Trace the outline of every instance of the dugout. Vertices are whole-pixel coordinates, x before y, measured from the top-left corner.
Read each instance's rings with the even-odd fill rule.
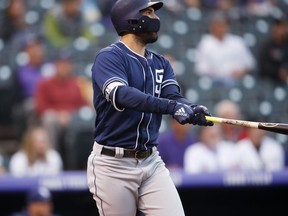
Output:
[[[288,171],[285,170],[278,173],[216,173],[207,175],[203,174],[195,175],[177,174],[177,179],[173,177],[183,203],[184,209],[187,216],[230,215],[236,216],[251,215],[285,215],[287,203],[283,198],[288,192]],[[0,200],[1,206],[0,215],[7,216],[13,212],[18,211],[25,205],[25,192],[29,185],[41,184],[51,188],[55,212],[56,213],[63,216],[97,216],[98,214],[94,201],[86,186],[86,176],[85,172],[67,172],[58,177],[24,178],[14,178],[7,176],[0,179]]]

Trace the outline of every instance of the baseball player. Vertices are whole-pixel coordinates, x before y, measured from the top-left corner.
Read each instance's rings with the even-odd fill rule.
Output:
[[[112,22],[119,36],[120,40],[103,49],[97,55],[92,70],[94,97],[94,104],[96,112],[95,131],[95,142],[91,153],[88,159],[87,168],[88,186],[95,199],[100,216],[134,216],[138,209],[146,215],[161,216],[183,216],[184,212],[178,193],[166,167],[157,150],[157,141],[162,114],[170,114],[181,124],[191,124],[205,126],[213,126],[212,122],[206,121],[205,115],[210,115],[206,107],[199,105],[194,105],[180,95],[180,89],[170,64],[164,57],[146,49],[146,44],[155,42],[160,28],[160,18],[154,13],[163,6],[163,2],[147,0],[118,0],[112,8],[111,13]]]

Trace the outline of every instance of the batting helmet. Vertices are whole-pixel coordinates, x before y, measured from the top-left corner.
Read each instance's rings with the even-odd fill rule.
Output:
[[[163,6],[163,2],[159,1],[147,0],[118,0],[113,6],[111,12],[111,19],[114,26],[118,34],[118,35],[122,35],[125,33],[129,32],[133,33],[137,33],[137,29],[135,32],[135,27],[139,22],[139,20],[142,16],[140,12],[140,11],[149,7],[153,7],[155,11],[159,9]],[[143,33],[143,28],[142,31]]]

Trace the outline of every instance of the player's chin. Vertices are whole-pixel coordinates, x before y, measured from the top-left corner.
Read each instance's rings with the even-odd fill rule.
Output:
[[[148,32],[150,33],[145,33],[140,35],[140,37],[142,41],[144,44],[153,43],[157,41],[158,39],[158,33],[156,32]]]
[[[153,43],[157,41],[158,39],[158,33],[156,32],[151,32],[150,34],[149,32],[149,37],[147,37],[147,43]]]
[[[154,37],[156,42],[158,38],[158,32],[152,32],[152,34],[151,32],[153,39]]]

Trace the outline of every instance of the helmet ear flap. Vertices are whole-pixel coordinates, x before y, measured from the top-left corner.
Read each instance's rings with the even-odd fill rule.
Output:
[[[136,32],[139,25],[139,20],[135,19],[132,19],[128,20],[129,25],[128,32],[132,32],[135,33]]]
[[[135,19],[131,19],[127,21],[129,22],[128,23],[132,26],[134,25],[138,25],[139,20]]]

